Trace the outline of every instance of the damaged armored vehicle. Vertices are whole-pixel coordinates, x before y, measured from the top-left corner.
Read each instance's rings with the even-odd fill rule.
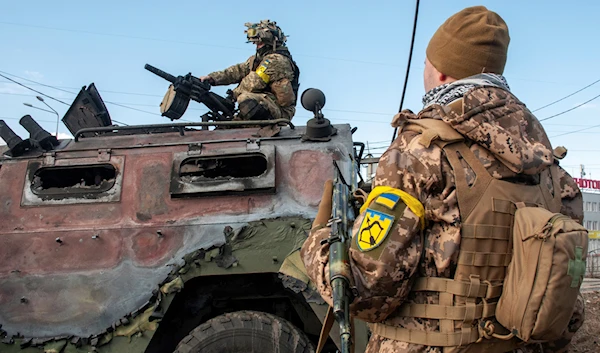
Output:
[[[306,237],[319,204],[324,181],[335,176],[334,160],[347,181],[357,176],[353,166],[362,153],[361,144],[353,143],[350,125],[330,125],[320,111],[325,102],[315,90],[302,103],[317,116],[305,126],[294,126],[290,121],[232,121],[233,105],[186,76],[174,77],[154,68],[147,67],[173,83],[163,103],[163,115],[175,120],[182,115],[191,99],[204,103],[210,110],[200,122],[131,126],[115,126],[94,84],[81,90],[62,120],[75,138],[58,141],[27,115],[20,122],[31,133],[28,138],[17,136],[6,123],[0,121],[0,135],[7,144],[0,149],[0,352],[125,352],[129,353],[188,352],[315,352],[327,307],[305,275],[298,251]],[[323,351],[334,352],[340,344],[339,330],[334,326]],[[356,353],[367,343],[364,325],[355,328]]]

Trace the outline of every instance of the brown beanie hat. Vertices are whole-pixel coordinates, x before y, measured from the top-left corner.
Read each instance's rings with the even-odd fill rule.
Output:
[[[427,57],[436,69],[442,73],[457,79],[461,79],[484,72],[502,74],[506,63],[508,46],[510,41],[507,25],[499,15],[483,6],[477,6],[464,9],[450,17],[440,26],[431,39],[426,50]]]

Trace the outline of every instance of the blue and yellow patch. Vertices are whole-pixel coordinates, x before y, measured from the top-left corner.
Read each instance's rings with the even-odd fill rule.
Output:
[[[391,210],[393,210],[400,199],[400,196],[395,194],[389,193],[384,193],[380,195],[375,199],[376,203],[386,207],[387,208]]]
[[[372,250],[380,246],[387,237],[394,222],[394,216],[368,208],[366,211],[365,216],[357,233],[355,236],[357,246],[360,251],[364,252]]]
[[[269,83],[270,79],[270,76],[265,72],[271,62],[269,59],[265,59],[263,62],[256,71],[255,71],[258,75],[265,83]]]

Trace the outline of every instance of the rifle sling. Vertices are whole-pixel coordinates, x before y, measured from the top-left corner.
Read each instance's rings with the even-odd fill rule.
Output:
[[[333,307],[329,306],[324,320],[322,329],[320,334],[317,348],[315,352],[320,353],[322,350],[329,336],[330,331],[335,321],[335,317],[333,311]]]

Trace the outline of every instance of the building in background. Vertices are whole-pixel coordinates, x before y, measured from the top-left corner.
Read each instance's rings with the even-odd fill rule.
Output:
[[[589,233],[589,242],[587,266],[588,272],[588,276],[593,277],[600,277],[600,180],[595,180],[579,178],[574,178],[574,179],[582,191],[584,215],[583,226],[587,228]]]

